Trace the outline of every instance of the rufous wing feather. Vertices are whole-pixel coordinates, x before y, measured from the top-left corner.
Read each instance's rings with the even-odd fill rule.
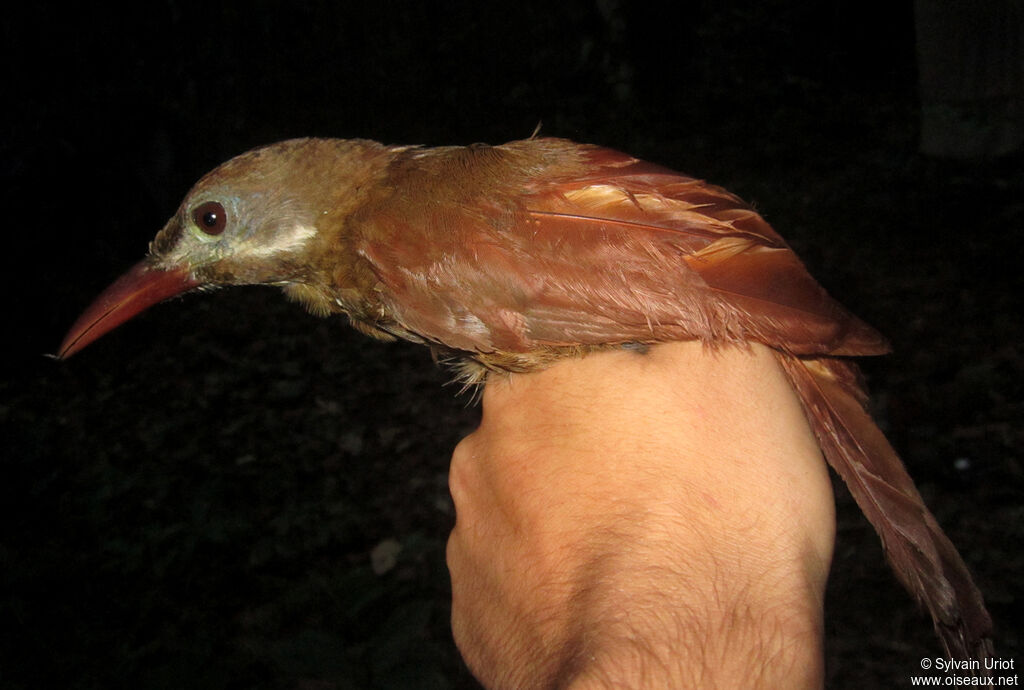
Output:
[[[536,183],[533,176],[525,176],[523,185],[492,197],[486,205],[439,204],[433,200],[443,195],[434,189],[430,202],[413,197],[388,200],[389,212],[359,249],[381,281],[384,309],[403,328],[426,340],[471,353],[524,352],[537,348],[696,339],[709,343],[761,342],[799,354],[870,355],[888,351],[885,339],[830,298],[786,244],[757,213],[723,189],[602,148],[585,147],[580,172]],[[413,224],[429,226],[429,232],[418,231]]]
[[[932,615],[935,628],[949,656],[960,659],[984,659],[992,655],[991,636],[992,623],[981,596],[959,554],[924,503],[902,462],[864,407],[865,397],[855,365],[848,361],[831,358],[806,359],[778,353],[777,357],[798,393],[827,460],[845,482],[854,498],[879,535],[896,575]]]

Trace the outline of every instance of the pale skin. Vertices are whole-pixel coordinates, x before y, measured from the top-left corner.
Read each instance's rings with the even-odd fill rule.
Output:
[[[644,355],[620,349],[562,361],[543,372],[491,378],[484,390],[482,425],[455,448],[449,483],[458,518],[447,547],[453,592],[452,625],[456,643],[474,675],[488,688],[817,688],[823,684],[823,595],[834,544],[834,503],[826,467],[798,400],[768,349],[760,346],[710,349],[693,342],[658,345]]]

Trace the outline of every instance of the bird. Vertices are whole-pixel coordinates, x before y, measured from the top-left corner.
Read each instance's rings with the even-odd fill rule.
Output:
[[[242,153],[200,178],[150,245],[147,256],[102,292],[71,327],[56,356],[63,360],[150,306],[189,291],[248,284],[274,284],[316,316],[343,314],[358,331],[382,340],[402,339],[426,345],[468,386],[484,383],[490,374],[536,372],[564,358],[610,348],[642,348],[669,341],[698,341],[710,348],[757,343],[770,347],[801,403],[823,453],[879,535],[895,575],[929,613],[947,657],[980,660],[993,656],[991,617],[965,563],[924,502],[905,466],[869,413],[867,394],[854,358],[888,353],[887,339],[828,295],[781,236],[750,206],[726,189],[612,149],[563,139],[535,136],[506,144],[435,147],[386,145],[369,140],[310,138],[283,141]]]

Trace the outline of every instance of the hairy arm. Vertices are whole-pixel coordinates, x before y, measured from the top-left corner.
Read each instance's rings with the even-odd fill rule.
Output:
[[[563,362],[539,373],[491,379],[484,392],[482,425],[455,449],[449,482],[458,517],[447,548],[453,588],[453,632],[469,668],[486,686],[495,688],[730,687],[820,687],[822,682],[822,601],[834,539],[833,504],[828,474],[798,401],[769,351],[760,347],[708,350],[694,342],[654,346],[647,355],[615,350]]]

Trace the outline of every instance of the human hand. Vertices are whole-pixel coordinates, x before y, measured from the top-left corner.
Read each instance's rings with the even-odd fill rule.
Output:
[[[797,400],[768,349],[726,348],[711,352],[696,342],[654,346],[647,355],[611,350],[562,362],[542,372],[492,379],[484,389],[482,426],[457,446],[449,480],[458,518],[447,548],[453,588],[453,635],[467,663],[484,685],[493,688],[643,686],[678,687],[813,687],[822,684],[822,600],[834,539],[834,512],[827,470]]]

